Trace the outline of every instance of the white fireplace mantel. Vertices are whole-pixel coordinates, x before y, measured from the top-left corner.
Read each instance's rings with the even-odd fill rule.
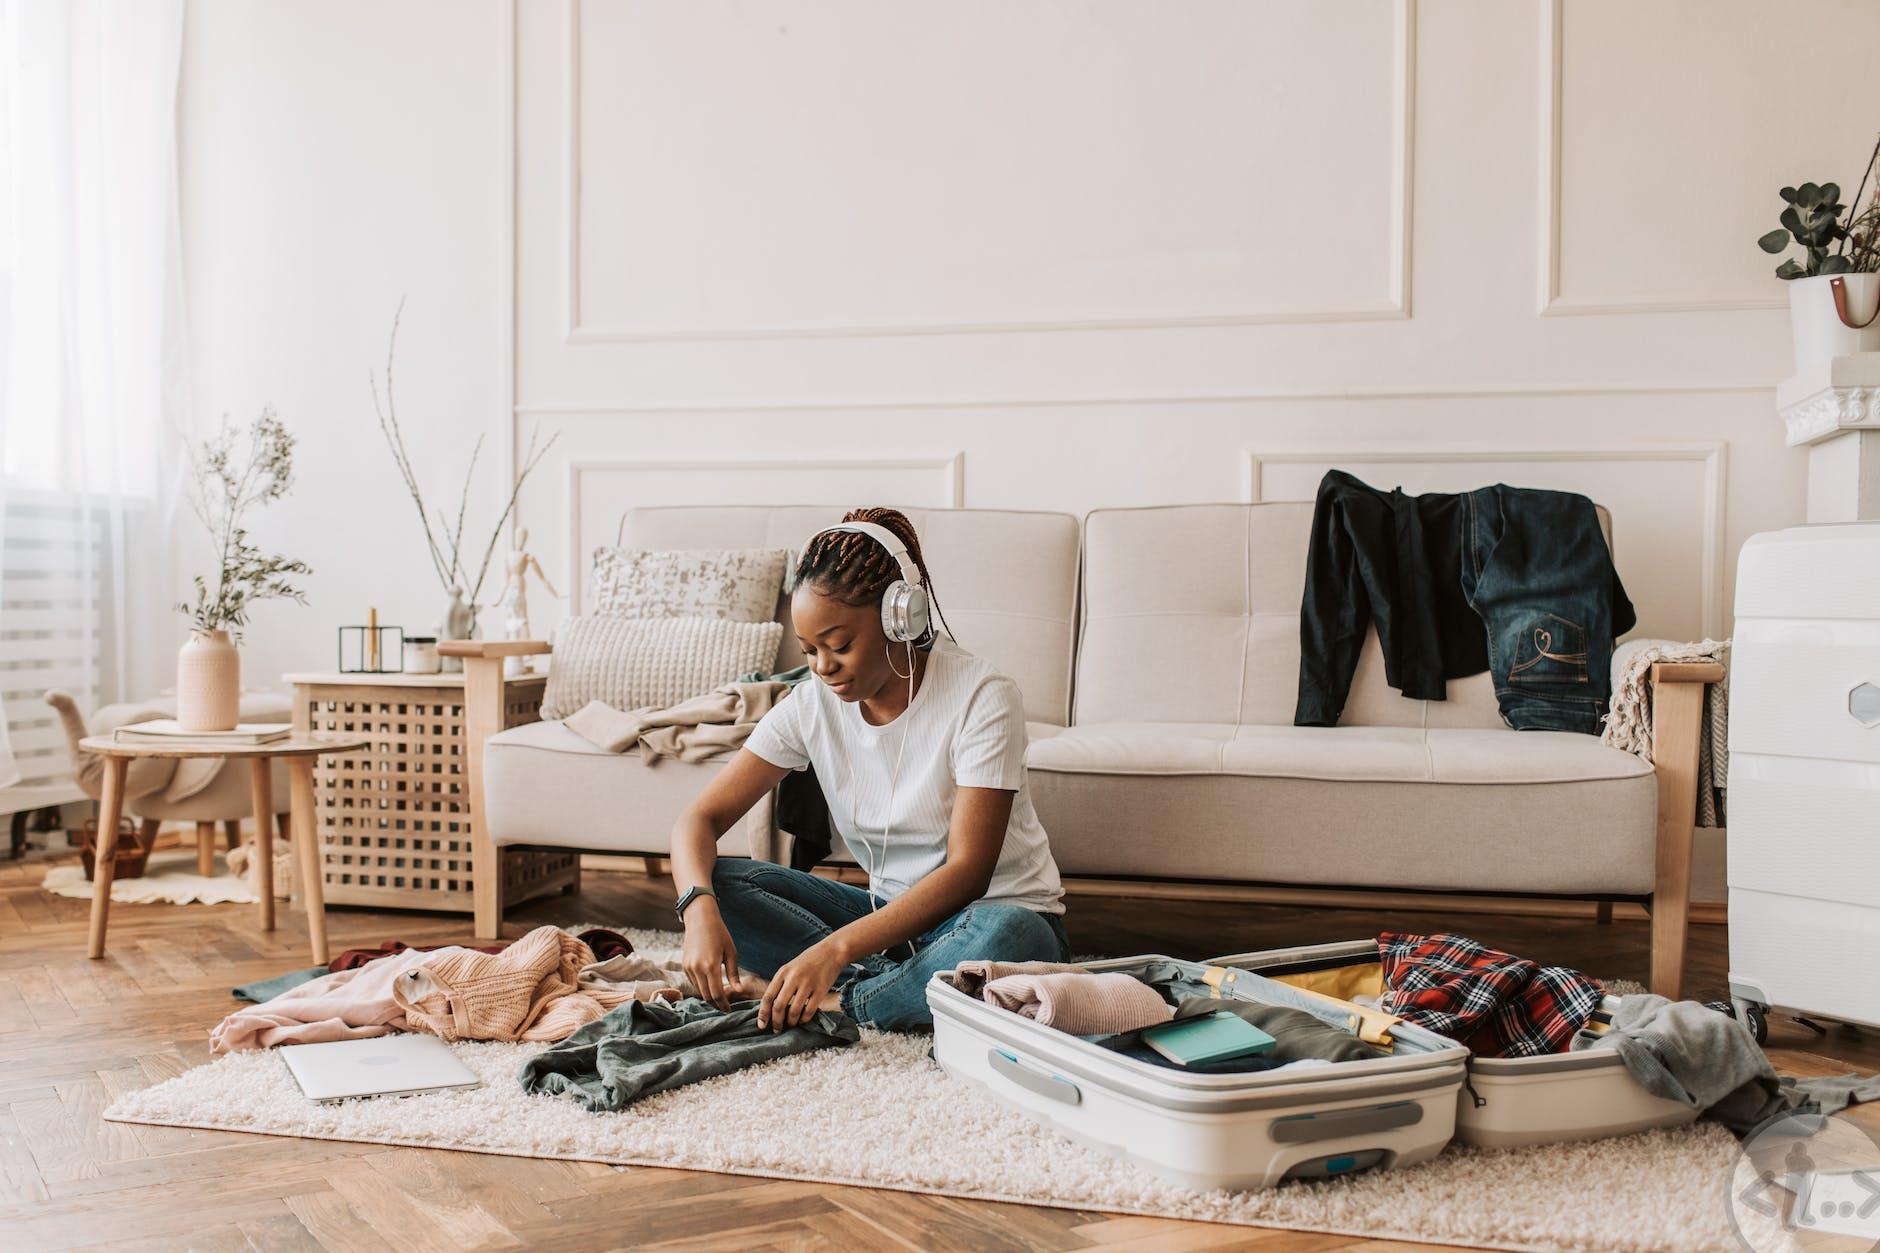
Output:
[[[1824,366],[1789,379],[1777,388],[1778,407],[1790,446],[1805,447],[1809,455],[1808,522],[1838,522],[1880,519],[1880,351],[1835,357]]]
[[[1787,432],[1787,442],[1792,446],[1813,445],[1845,431],[1880,431],[1880,352],[1834,357],[1825,368],[1791,378],[1777,388],[1778,404]]]

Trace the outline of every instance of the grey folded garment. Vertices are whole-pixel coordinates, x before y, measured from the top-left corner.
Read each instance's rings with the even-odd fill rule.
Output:
[[[776,1032],[756,1026],[759,1001],[739,1002],[727,1013],[698,998],[673,1002],[630,1001],[524,1062],[517,1078],[529,1094],[569,1095],[594,1112],[615,1112],[643,1097],[789,1055],[858,1042],[861,1033],[852,1019],[842,1013],[818,1012],[805,1024]]]
[[[637,745],[649,765],[664,757],[696,762],[727,755],[740,748],[756,724],[790,688],[784,682],[727,682],[712,691],[668,707],[621,711],[595,699],[565,719],[563,725],[607,752],[623,753]]]
[[[1328,1024],[1307,1010],[1228,998],[1191,997],[1183,999],[1172,1015],[1173,1022],[1220,1012],[1232,1013],[1275,1038],[1275,1048],[1261,1057],[1269,1068],[1304,1061],[1336,1062],[1371,1059],[1388,1055],[1386,1051],[1363,1042],[1344,1029]],[[1138,1030],[1094,1041],[1102,1047],[1126,1053],[1139,1044],[1143,1032]]]
[[[1570,1050],[1617,1049],[1632,1076],[1652,1094],[1687,1105],[1743,1137],[1770,1119],[1791,1113],[1832,1114],[1853,1104],[1880,1099],[1880,1076],[1850,1075],[1802,1079],[1777,1075],[1749,1032],[1731,1016],[1692,1001],[1673,1002],[1653,994],[1622,996],[1607,1031],[1599,1034],[1583,1029],[1572,1038]]]

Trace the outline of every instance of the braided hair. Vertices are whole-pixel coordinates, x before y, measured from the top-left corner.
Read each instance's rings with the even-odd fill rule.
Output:
[[[878,605],[889,587],[902,577],[900,567],[893,555],[871,536],[855,532],[822,532],[810,539],[795,568],[793,586],[812,584],[819,592],[851,607]],[[939,622],[945,625],[949,638],[954,634],[945,622],[913,525],[904,514],[892,508],[868,507],[847,511],[841,522],[871,522],[888,530],[901,542],[918,571]],[[935,633],[931,625],[926,638],[915,645],[922,650],[930,649]]]

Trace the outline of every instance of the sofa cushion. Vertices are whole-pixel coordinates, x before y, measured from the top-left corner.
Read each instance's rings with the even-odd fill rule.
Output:
[[[769,673],[775,663],[782,627],[773,621],[741,622],[715,618],[618,618],[598,613],[565,620],[559,628],[542,706],[544,719],[564,718],[597,699],[621,710],[667,707],[708,692],[747,673]]]
[[[1314,505],[1308,501],[1096,509],[1085,521],[1083,601],[1073,723],[1097,723],[1115,720],[1289,725],[1295,711],[1300,656],[1299,617]],[[1492,683],[1487,673],[1449,682],[1446,701],[1408,700],[1387,685],[1375,631],[1368,633],[1340,726],[1502,728]],[[1610,517],[1602,508],[1598,515],[1610,538]]]
[[[484,765],[485,820],[495,845],[536,844],[610,852],[666,854],[673,823],[722,766],[723,762],[691,763],[670,759],[648,768],[637,752],[618,754],[605,751],[557,721],[542,721],[511,728],[487,740]],[[741,837],[734,832],[720,845],[726,853],[744,854],[747,849],[731,845]]]
[[[1255,725],[1116,722],[1072,727],[1032,745],[1026,761],[1031,770],[1126,775],[1177,775],[1210,774],[1372,782],[1426,782],[1494,785],[1563,783],[1650,777],[1652,767],[1632,754],[1605,746],[1593,736],[1567,732],[1522,732],[1468,728],[1420,730],[1394,727],[1304,727]]]
[[[647,550],[600,546],[593,553],[594,612],[622,618],[707,617],[746,622],[771,621],[783,579],[786,552],[778,549]]]
[[[1033,744],[1028,759],[1033,799],[1061,870],[1067,874],[1449,891],[1643,895],[1653,882],[1656,783],[1649,766],[1586,735],[1473,729],[1255,727],[1215,723],[1163,724],[1119,723],[1076,728]]]

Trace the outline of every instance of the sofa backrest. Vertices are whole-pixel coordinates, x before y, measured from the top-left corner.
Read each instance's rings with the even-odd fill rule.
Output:
[[[1300,656],[1299,621],[1313,502],[1268,502],[1100,509],[1085,519],[1083,591],[1074,714],[1076,724],[1110,721],[1282,725],[1294,720]],[[1387,685],[1375,630],[1368,634],[1341,723],[1347,725],[1427,727],[1502,727],[1491,678],[1485,673],[1449,682],[1447,701],[1408,700]],[[1610,543],[1610,519],[1603,507],[1599,513]]]
[[[987,659],[1017,682],[1024,696],[1028,720],[1061,726],[1068,724],[1075,625],[1080,534],[1078,520],[1069,514],[1002,510],[902,508],[916,529],[939,603],[963,648]],[[776,548],[796,554],[814,531],[839,521],[844,509],[827,506],[675,506],[631,509],[621,519],[619,544],[639,549]],[[778,665],[788,669],[804,660],[788,618],[787,598],[779,598],[778,619],[786,626]]]

